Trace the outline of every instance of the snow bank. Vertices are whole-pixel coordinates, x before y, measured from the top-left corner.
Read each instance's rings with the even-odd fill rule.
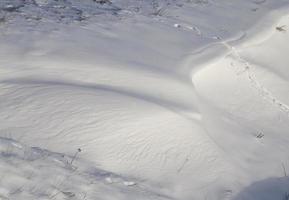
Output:
[[[245,199],[272,199],[285,198],[287,191],[283,189],[288,187],[287,178],[281,178],[286,172],[288,164],[288,123],[289,109],[288,102],[289,98],[288,93],[288,78],[284,69],[289,60],[285,55],[288,50],[289,37],[286,28],[289,24],[288,16],[284,16],[278,21],[272,25],[270,29],[256,37],[235,46],[233,42],[226,42],[222,44],[231,51],[223,57],[205,67],[194,74],[192,79],[200,99],[201,109],[200,109],[211,136],[223,149],[235,165],[240,165],[247,175],[242,177],[252,182],[259,180],[256,184],[251,185],[236,198],[239,199],[246,197]],[[279,177],[274,179],[262,180],[265,177]],[[267,190],[271,187],[270,191]]]

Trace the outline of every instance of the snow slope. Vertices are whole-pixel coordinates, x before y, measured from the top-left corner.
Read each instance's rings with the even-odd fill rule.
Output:
[[[254,182],[273,177],[283,176],[288,164],[288,88],[287,55],[289,38],[287,30],[289,26],[288,0],[252,1],[172,1],[114,1],[102,4],[89,1],[15,1],[1,1],[0,45],[0,135],[33,146],[71,156],[78,148],[82,149],[81,158],[104,170],[122,177],[131,177],[156,191],[160,198],[184,199],[237,199],[247,195],[246,199],[264,199],[248,190],[241,191]],[[123,196],[123,198],[154,199],[145,193],[142,197]],[[111,192],[111,199],[121,199],[119,192]],[[282,190],[275,193],[281,196],[289,191]],[[61,169],[60,176],[70,171]],[[33,170],[38,171],[39,165],[35,164]],[[14,162],[26,163],[22,158]],[[2,166],[7,166],[5,155]],[[105,199],[101,190],[98,197]],[[81,175],[84,186],[87,180]],[[131,189],[139,196],[138,189]]]

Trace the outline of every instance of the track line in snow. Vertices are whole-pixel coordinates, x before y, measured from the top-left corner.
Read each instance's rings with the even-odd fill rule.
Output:
[[[231,52],[229,55],[230,55],[243,66],[243,70],[242,68],[241,70],[236,72],[237,77],[238,76],[244,74],[246,74],[246,76],[250,82],[253,87],[258,90],[259,94],[263,97],[262,98],[266,100],[272,104],[278,107],[289,116],[289,106],[275,97],[273,93],[269,90],[262,84],[259,82],[254,72],[253,71],[253,67],[247,60],[242,57],[236,48],[230,45],[226,42],[223,42],[223,45],[228,48]]]
[[[245,73],[248,79],[253,87],[258,90],[263,99],[276,106],[282,111],[286,113],[288,117],[289,115],[289,106],[275,97],[273,93],[262,84],[258,80],[254,72],[253,71],[253,66],[245,59],[241,56],[236,47],[230,45],[229,43],[232,42],[237,42],[243,40],[247,35],[244,31],[241,36],[236,39],[226,41],[222,41],[222,38],[218,36],[211,37],[207,36],[204,36],[200,30],[199,32],[201,37],[202,37],[213,40],[221,40],[220,42],[215,42],[203,48],[192,53],[191,52],[191,56],[193,56],[204,53],[205,52],[215,46],[221,45],[222,46],[229,50],[229,51],[225,57],[230,56],[231,56],[242,65],[243,65],[243,69],[240,70],[236,72],[237,76],[241,75]]]

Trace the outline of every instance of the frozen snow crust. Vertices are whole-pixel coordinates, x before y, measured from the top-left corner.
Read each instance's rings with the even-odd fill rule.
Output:
[[[43,198],[62,199],[72,198],[79,199],[210,199],[214,200],[233,199],[259,200],[284,198],[287,194],[288,142],[289,89],[288,84],[288,53],[289,34],[288,1],[259,0],[213,1],[125,1],[103,1],[52,0],[32,1],[0,1],[0,132],[2,144],[1,173],[21,178],[26,165],[30,165],[29,172],[38,172],[30,183],[28,175],[19,181],[11,181],[9,186],[5,187],[7,180],[2,182],[1,197],[11,199],[31,199],[43,194]],[[41,166],[57,170],[57,174],[64,182],[63,186],[53,186],[53,175],[35,191],[32,186],[45,176]],[[105,173],[102,179],[86,172],[87,167]],[[5,154],[6,144],[17,152]],[[72,158],[78,148],[82,150],[71,165]],[[35,149],[21,144],[38,147],[39,154],[34,158]],[[58,163],[49,162],[55,158]],[[15,147],[14,143],[22,148]]]

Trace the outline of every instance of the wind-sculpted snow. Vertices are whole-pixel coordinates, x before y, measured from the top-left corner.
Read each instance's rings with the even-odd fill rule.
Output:
[[[48,199],[63,199],[72,197],[78,199],[170,199],[187,200],[198,199],[219,200],[238,199],[246,196],[250,200],[263,195],[248,195],[255,183],[272,177],[277,179],[287,173],[289,145],[288,130],[289,99],[288,94],[288,32],[288,0],[238,0],[231,2],[224,0],[144,1],[138,0],[84,1],[72,0],[56,1],[52,0],[16,1],[1,1],[0,42],[0,136],[10,138],[8,147],[19,141],[24,144],[41,148],[39,156],[50,154],[44,159],[26,160],[26,150],[34,155],[35,149],[26,147],[24,151],[14,148],[16,153],[2,155],[1,166],[6,173],[11,160],[14,178],[16,173],[32,162],[30,172],[34,171],[41,175],[33,179],[33,184],[43,178],[40,166],[45,165],[54,170],[64,183],[51,192],[44,190],[54,178],[50,178],[34,190],[26,175],[19,181],[24,187],[9,185],[9,190],[0,192],[3,198],[18,199],[25,194],[27,199],[44,193]],[[105,174],[101,180],[82,171],[82,166],[96,169],[96,173]],[[60,167],[50,160],[59,155]],[[286,195],[283,189],[272,193],[284,192],[275,198]],[[78,155],[74,162],[73,155]],[[84,193],[92,195],[84,197]]]
[[[82,157],[100,164],[106,169],[122,174],[149,179],[154,182],[161,182],[168,187],[172,187],[172,180],[181,184],[188,183],[189,180],[193,181],[205,179],[212,181],[216,178],[215,173],[229,173],[230,167],[220,156],[218,147],[212,143],[199,123],[185,118],[167,107],[146,98],[111,88],[97,85],[88,87],[70,84],[34,81],[6,81],[2,86],[1,96],[3,100],[1,107],[1,119],[5,120],[7,124],[1,124],[3,134],[11,134],[11,138],[18,138],[25,142],[33,141],[42,147],[65,153],[73,152],[77,148],[83,149]],[[8,111],[17,104],[19,116],[11,116]],[[17,127],[10,128],[17,120]],[[218,169],[213,166],[225,166]],[[206,168],[206,172],[202,171],[202,167]],[[203,184],[208,184],[206,180]]]
[[[51,152],[40,148],[31,148],[11,139],[5,138],[0,138],[0,174],[1,178],[0,183],[0,198],[4,200],[11,200],[52,199],[58,200],[63,199],[71,199],[76,200],[91,199],[108,200],[119,199],[132,200],[136,199],[145,200],[166,200],[171,199],[163,194],[157,193],[152,189],[147,188],[141,181],[134,180],[122,177],[110,172],[99,169],[90,163],[84,160],[79,158],[81,153],[76,150],[73,156]]]

